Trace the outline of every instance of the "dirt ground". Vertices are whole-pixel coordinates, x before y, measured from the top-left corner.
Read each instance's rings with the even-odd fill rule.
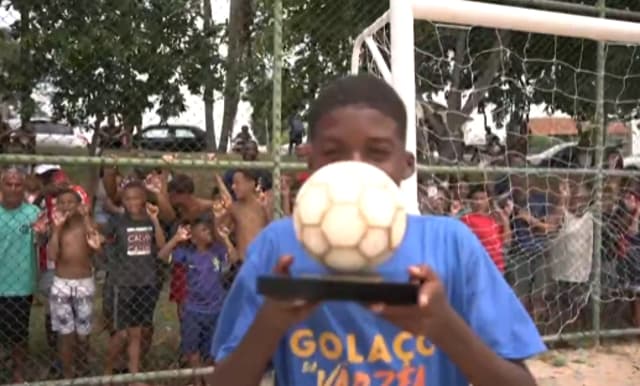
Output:
[[[529,367],[538,381],[539,386],[640,386],[640,342],[631,344],[619,344],[593,349],[579,349],[555,350],[529,363]],[[265,377],[261,386],[273,386],[273,380],[269,377]]]
[[[529,363],[529,367],[537,379],[540,386],[636,386],[640,384],[640,343],[628,343],[603,347],[596,349],[583,349],[559,350],[551,352]]]

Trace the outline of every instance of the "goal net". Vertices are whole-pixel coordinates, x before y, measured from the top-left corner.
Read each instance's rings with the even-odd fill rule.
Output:
[[[461,218],[479,238],[536,321],[543,334],[554,336],[599,328],[623,329],[638,322],[628,311],[640,285],[640,237],[636,243],[637,229],[629,231],[640,196],[640,184],[634,178],[609,169],[636,167],[638,148],[635,139],[640,93],[640,24],[468,1],[392,0],[390,9],[356,38],[352,61],[352,72],[370,72],[391,82],[405,102],[409,113],[408,149],[415,152],[420,164],[439,165],[438,173],[421,173],[403,187],[410,201],[418,203],[421,212],[455,216]],[[488,173],[490,167],[501,167],[504,173]],[[598,322],[593,319],[595,303]]]

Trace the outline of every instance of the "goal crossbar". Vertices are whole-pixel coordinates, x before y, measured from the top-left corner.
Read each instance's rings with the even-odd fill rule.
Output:
[[[634,44],[640,43],[640,23],[636,23],[596,17],[577,15],[519,7],[464,0],[411,0],[414,18],[432,21],[518,31],[587,39],[612,42]]]
[[[361,51],[366,48],[381,77],[394,86],[407,108],[407,149],[416,155],[416,102],[414,37],[414,23],[416,19],[453,25],[464,25],[577,38],[626,44],[640,44],[640,23],[636,23],[590,16],[575,15],[566,13],[533,9],[523,7],[495,4],[466,0],[389,0],[390,9],[368,27],[355,39],[351,62],[351,73],[359,73],[360,67]],[[403,182],[402,188],[410,211],[417,212],[417,176],[415,173],[411,178]],[[390,64],[385,58],[373,38],[375,33],[388,24],[390,28]]]

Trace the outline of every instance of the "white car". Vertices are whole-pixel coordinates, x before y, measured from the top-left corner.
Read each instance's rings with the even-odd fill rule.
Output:
[[[526,158],[529,164],[536,166],[540,165],[542,162],[553,158],[559,153],[563,150],[569,148],[573,146],[577,146],[577,142],[572,141],[570,142],[564,142],[557,145],[553,146],[546,150],[539,153],[527,156]]]
[[[42,120],[32,120],[30,124],[34,130],[36,135],[36,149],[45,148],[86,148],[90,142],[90,138],[87,131],[79,127],[73,127],[65,124]]]

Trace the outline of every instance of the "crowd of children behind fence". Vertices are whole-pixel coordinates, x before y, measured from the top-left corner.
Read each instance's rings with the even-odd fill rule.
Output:
[[[263,171],[233,170],[222,176],[214,174],[215,187],[210,197],[199,197],[192,177],[162,169],[146,170],[136,169],[124,176],[114,168],[103,168],[97,188],[92,192],[72,183],[59,166],[39,165],[30,176],[17,169],[6,169],[2,175],[2,205],[0,209],[0,262],[5,269],[0,282],[0,336],[13,346],[14,381],[22,381],[32,293],[26,280],[34,273],[17,259],[25,257],[14,252],[25,235],[25,220],[37,244],[40,269],[40,291],[48,301],[45,323],[49,344],[58,350],[60,376],[71,378],[87,371],[88,336],[94,329],[94,272],[106,272],[102,294],[102,315],[110,336],[104,363],[104,374],[141,371],[141,361],[152,345],[154,310],[164,284],[164,267],[171,264],[170,299],[176,303],[181,329],[181,358],[193,368],[210,362],[209,344],[227,289],[249,243],[271,219],[273,202],[271,174]],[[589,184],[565,179],[543,189],[526,178],[513,176],[492,181],[449,180],[445,183],[423,180],[420,186],[420,204],[422,213],[457,216],[472,229],[535,319],[544,320],[556,330],[569,322],[581,322],[580,312],[588,305],[593,258],[594,218]],[[632,178],[608,181],[602,203],[604,211],[603,256],[604,288],[640,291],[640,234],[637,227],[640,216],[640,182]],[[284,214],[291,212],[292,191],[309,175],[302,173],[295,178],[285,177],[281,183]],[[249,161],[257,159],[257,146],[252,141],[245,146],[242,159]],[[640,323],[640,303],[633,302],[633,323]],[[15,219],[16,212],[26,218]]]

